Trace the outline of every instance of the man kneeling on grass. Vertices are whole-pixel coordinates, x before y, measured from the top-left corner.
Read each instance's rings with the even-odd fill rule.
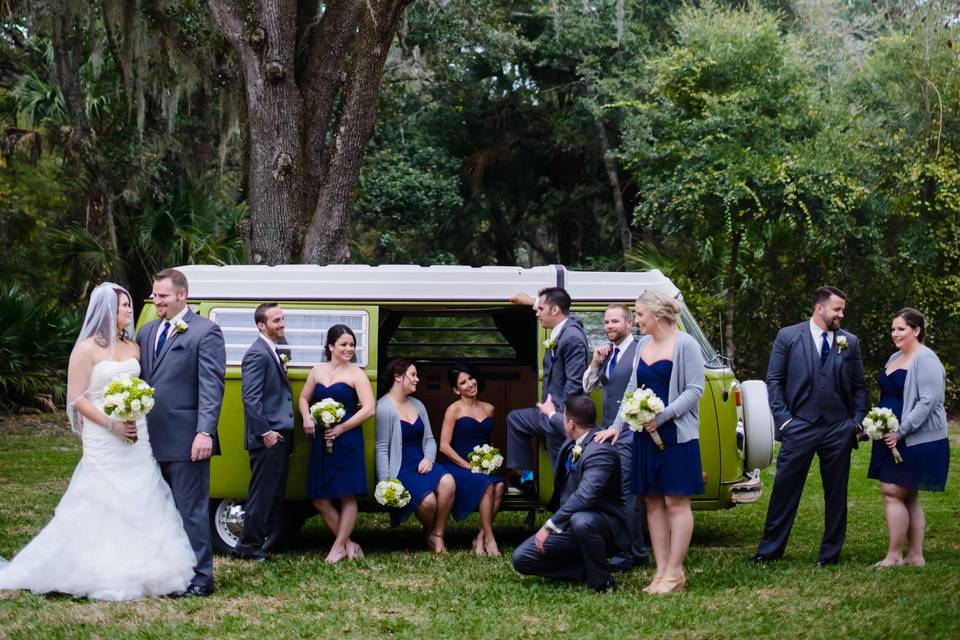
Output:
[[[519,573],[575,582],[585,582],[593,589],[603,592],[612,589],[611,566],[607,559],[628,546],[625,502],[622,495],[619,456],[612,444],[595,442],[596,424],[596,408],[588,396],[580,395],[567,398],[565,402],[564,427],[567,438],[557,457],[554,470],[553,515],[536,534],[517,547],[513,554],[513,566]]]

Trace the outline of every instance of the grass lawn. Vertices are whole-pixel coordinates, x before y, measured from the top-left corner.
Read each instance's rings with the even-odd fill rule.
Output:
[[[921,495],[927,516],[926,567],[873,570],[870,565],[884,556],[886,539],[878,484],[865,478],[870,445],[855,451],[851,476],[848,534],[841,565],[824,569],[814,568],[822,527],[822,490],[816,463],[812,469],[785,559],[771,567],[747,564],[761,533],[772,474],[764,472],[766,492],[762,502],[722,512],[697,513],[694,539],[687,563],[688,591],[655,598],[641,593],[653,570],[638,570],[618,577],[619,591],[601,597],[586,589],[517,576],[511,569],[508,552],[525,537],[522,514],[503,513],[496,526],[504,558],[477,558],[468,552],[478,516],[450,528],[450,557],[437,559],[424,551],[418,528],[411,522],[392,532],[384,515],[362,515],[356,536],[366,553],[366,560],[329,566],[322,561],[332,538],[313,517],[293,547],[262,566],[219,557],[216,561],[217,594],[205,599],[101,603],[15,592],[0,592],[0,638],[265,638],[387,637],[424,639],[553,637],[574,634],[584,638],[941,638],[960,638],[960,518],[958,512],[960,465],[960,429],[951,427],[953,458],[947,492]],[[79,440],[56,420],[0,417],[0,557],[11,558],[49,519],[80,455]]]

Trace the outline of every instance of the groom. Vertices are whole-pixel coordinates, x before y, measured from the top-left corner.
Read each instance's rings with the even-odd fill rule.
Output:
[[[867,409],[867,392],[858,338],[840,329],[846,306],[846,294],[834,287],[826,286],[816,289],[812,299],[813,312],[809,320],[780,330],[775,340],[769,363],[767,379],[770,407],[782,441],[763,535],[753,560],[758,563],[778,560],[784,553],[813,456],[817,454],[824,488],[825,528],[817,566],[836,564],[845,538],[847,511],[847,493],[851,453]]]
[[[171,490],[196,557],[195,574],[184,596],[209,596],[214,590],[212,547],[208,506],[210,478],[210,456],[220,454],[216,431],[223,396],[226,356],[223,336],[219,326],[187,308],[188,284],[185,274],[175,269],[164,269],[155,275],[152,294],[158,318],[142,327],[135,338],[141,352],[142,378],[155,389],[155,406],[147,416],[148,431],[154,455]]]

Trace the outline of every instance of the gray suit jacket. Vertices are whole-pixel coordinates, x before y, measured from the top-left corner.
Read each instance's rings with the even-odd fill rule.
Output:
[[[597,431],[595,426],[585,437],[582,444],[582,454],[568,473],[566,464],[575,444],[574,440],[567,439],[560,451],[554,467],[555,484],[552,504],[556,508],[550,519],[559,529],[566,529],[573,514],[587,511],[597,513],[606,520],[615,537],[616,545],[625,549],[629,543],[626,508],[622,490],[620,460],[618,452],[612,444],[595,442],[594,437]]]
[[[287,431],[292,433],[293,425],[293,412],[292,393],[287,373],[265,341],[258,337],[246,352],[242,361],[242,397],[244,408],[245,438],[245,449],[252,450],[264,447],[261,436],[270,431]],[[291,434],[284,434],[285,439]]]
[[[801,323],[782,328],[776,336],[769,362],[767,380],[770,408],[779,431],[810,394],[813,387],[814,376],[813,365],[820,357],[815,351],[808,320]],[[845,403],[854,423],[860,425],[867,411],[867,390],[859,342],[856,336],[841,329],[835,332],[833,350],[838,349],[838,336],[845,336],[849,347],[835,361],[834,378],[839,392]]]
[[[588,343],[580,319],[570,315],[557,338],[557,348],[545,350],[543,366],[543,383],[542,398],[544,401],[549,393],[559,412],[562,412],[563,404],[566,398],[583,393],[582,383],[583,375],[587,365]]]
[[[223,396],[226,358],[223,335],[218,325],[188,310],[183,319],[189,328],[182,333],[172,332],[158,356],[154,356],[154,345],[160,321],[156,319],[143,326],[135,337],[141,351],[142,378],[155,389],[155,406],[147,416],[148,431],[154,455],[159,462],[190,461],[192,445],[197,432],[211,433],[213,441],[213,455],[220,454],[217,428]]]

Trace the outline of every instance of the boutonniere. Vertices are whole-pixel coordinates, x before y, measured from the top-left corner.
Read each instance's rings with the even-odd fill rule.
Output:
[[[279,357],[281,363],[285,366],[286,366],[289,360],[288,354],[282,353]]]
[[[558,343],[557,339],[553,338],[548,338],[542,342],[545,349],[549,350],[553,350],[557,348]]]
[[[844,351],[848,348],[848,341],[846,337],[842,335],[838,335],[836,340],[837,342],[837,346],[838,352],[842,353]]]
[[[579,444],[577,444],[573,447],[572,454],[572,458],[575,463],[581,456],[583,451],[583,447]]]
[[[178,334],[182,334],[188,330],[188,325],[182,320],[177,320],[174,324],[175,329]]]

